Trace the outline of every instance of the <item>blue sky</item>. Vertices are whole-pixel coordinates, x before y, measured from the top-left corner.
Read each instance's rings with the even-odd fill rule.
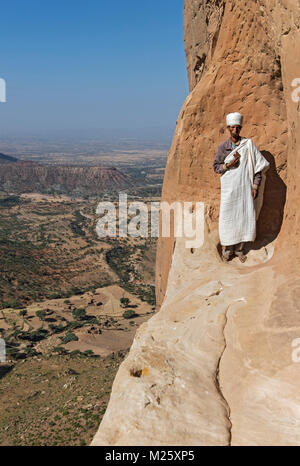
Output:
[[[188,92],[188,84],[185,61],[183,34],[183,0],[116,0],[112,1],[80,0],[11,0],[1,5],[0,53],[1,59],[0,77],[5,79],[7,84],[7,103],[0,103],[0,136],[8,132],[31,132],[99,128],[125,128],[136,129],[150,127],[174,127],[178,113]]]

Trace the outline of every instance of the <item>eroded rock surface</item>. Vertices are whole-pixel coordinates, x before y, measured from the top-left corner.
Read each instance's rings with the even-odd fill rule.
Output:
[[[213,0],[185,0],[184,16],[187,63],[191,91],[181,110],[168,159],[163,190],[163,201],[203,201],[205,205],[205,240],[202,247],[194,250],[186,248],[184,239],[160,238],[157,256],[157,297],[161,310],[139,328],[129,355],[121,365],[114,383],[109,406],[92,444],[104,445],[300,445],[300,362],[295,349],[300,333],[300,278],[299,273],[300,251],[299,245],[300,215],[298,206],[300,185],[300,105],[291,98],[293,80],[300,77],[300,2],[296,0]],[[257,238],[244,265],[235,259],[226,264],[221,261],[217,226],[220,194],[219,177],[212,171],[212,164],[218,144],[227,138],[224,115],[232,111],[244,113],[243,136],[252,138],[271,165],[266,182],[264,203],[258,223]]]

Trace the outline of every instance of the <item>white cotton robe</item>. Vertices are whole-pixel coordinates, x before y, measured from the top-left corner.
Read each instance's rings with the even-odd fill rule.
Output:
[[[254,241],[256,237],[256,224],[262,205],[266,174],[270,164],[259,151],[251,139],[242,138],[240,144],[225,158],[224,162],[229,162],[234,158],[233,155],[237,150],[240,155],[240,160],[238,166],[231,168],[221,175],[221,199],[219,221],[219,234],[221,245],[226,246],[233,245],[242,242]],[[257,198],[253,201],[252,194],[252,186],[255,173],[262,171],[262,178]]]

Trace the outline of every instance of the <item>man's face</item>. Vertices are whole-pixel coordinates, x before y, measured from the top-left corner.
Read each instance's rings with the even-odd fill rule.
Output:
[[[242,128],[240,125],[234,125],[232,126],[228,126],[229,131],[232,138],[237,139],[239,138],[240,132]]]

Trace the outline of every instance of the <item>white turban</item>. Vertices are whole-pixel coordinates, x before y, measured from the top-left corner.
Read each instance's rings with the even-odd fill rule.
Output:
[[[243,120],[243,115],[240,115],[242,114],[235,112],[237,113],[231,113],[226,116],[226,122],[227,126],[232,126],[237,125],[242,126]]]

